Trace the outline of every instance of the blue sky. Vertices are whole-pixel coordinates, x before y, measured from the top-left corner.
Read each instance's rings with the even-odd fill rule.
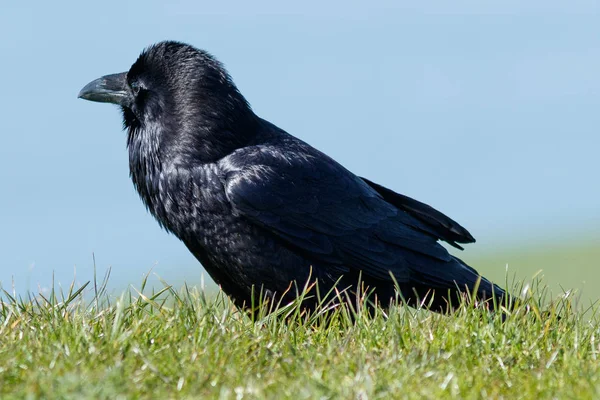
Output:
[[[182,40],[208,50],[222,60],[257,113],[334,157],[354,172],[433,205],[468,227],[479,242],[468,250],[481,251],[536,242],[569,241],[600,236],[600,160],[600,7],[596,1],[508,1],[498,2],[464,1],[296,2],[295,6],[277,1],[250,2],[158,1],[132,2],[39,2],[4,3],[0,16],[0,74],[2,81],[0,131],[3,143],[0,147],[0,282],[8,289],[13,278],[19,291],[49,286],[54,272],[57,282],[70,283],[75,267],[80,281],[90,279],[94,252],[100,272],[112,265],[113,285],[139,283],[142,274],[152,268],[165,279],[199,281],[202,269],[180,242],[163,232],[146,212],[129,182],[125,141],[117,108],[76,99],[80,87],[100,75],[127,70],[145,46],[164,39]]]

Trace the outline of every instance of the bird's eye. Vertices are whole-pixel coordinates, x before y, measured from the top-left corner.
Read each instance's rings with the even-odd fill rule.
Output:
[[[138,81],[134,81],[132,82],[131,82],[130,86],[134,94],[137,95],[141,89],[141,86],[139,82]]]

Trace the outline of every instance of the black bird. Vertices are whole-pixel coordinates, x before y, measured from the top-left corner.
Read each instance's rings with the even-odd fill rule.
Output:
[[[309,278],[317,282],[322,295],[338,284],[338,288],[356,288],[358,282],[373,290],[380,303],[388,303],[398,287],[402,297],[412,305],[421,299],[435,311],[449,310],[448,303],[456,304],[461,291],[474,292],[479,300],[502,300],[507,294],[441,246],[440,239],[455,247],[476,241],[465,228],[432,207],[357,176],[326,155],[255,114],[220,62],[206,52],[179,42],[165,41],[146,48],[127,72],[104,76],[90,83],[81,90],[79,97],[87,100],[118,104],[122,109],[127,138],[131,178],[143,202],[162,227],[182,240],[211,276],[239,307],[255,304],[258,292],[278,301],[292,300],[297,294],[291,282],[302,288]]]

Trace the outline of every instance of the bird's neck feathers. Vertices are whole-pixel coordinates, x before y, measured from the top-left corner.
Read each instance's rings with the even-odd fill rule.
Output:
[[[128,133],[128,148],[135,153],[141,152],[140,156],[151,157],[168,158],[173,155],[180,159],[187,158],[186,162],[201,163],[212,163],[245,146],[253,140],[257,133],[262,120],[256,116],[243,96],[242,96],[233,85],[216,93],[212,91],[200,91],[183,94],[176,93],[163,100],[148,105],[143,114],[145,118],[141,121],[127,108],[123,107],[124,126]]]
[[[127,145],[129,155],[130,175],[136,188],[147,207],[153,212],[159,201],[160,191],[166,189],[159,184],[166,171],[179,168],[190,169],[200,166],[214,163],[238,149],[246,146],[254,141],[262,120],[255,115],[244,98],[233,85],[233,90],[228,93],[221,93],[216,96],[204,97],[204,93],[197,94],[191,98],[175,98],[160,105],[162,109],[152,113],[148,112],[147,116],[158,115],[159,118],[148,118],[141,122],[126,108],[123,109],[124,124],[128,134]]]
[[[127,127],[127,110],[124,110],[125,123],[128,131],[127,146],[129,157],[130,176],[133,182],[135,187],[144,203],[149,210],[155,213],[154,206],[158,195],[160,175],[163,169],[163,162],[159,148],[160,144],[160,128],[157,124],[147,125],[143,128],[134,121],[131,125]]]
[[[179,123],[176,132],[169,132],[165,137],[165,141],[178,150],[176,154],[186,153],[194,162],[211,163],[216,162],[236,150],[247,145],[255,138],[260,123],[258,118],[253,112],[243,96],[233,86],[220,88],[216,94],[211,91],[202,91],[180,103],[184,105],[179,110]]]

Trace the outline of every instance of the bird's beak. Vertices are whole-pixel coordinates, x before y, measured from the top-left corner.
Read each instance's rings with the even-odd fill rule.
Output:
[[[124,106],[128,104],[130,96],[128,89],[127,81],[126,77],[127,73],[123,72],[104,76],[89,83],[79,92],[78,97],[84,99],[97,102],[106,102]]]

